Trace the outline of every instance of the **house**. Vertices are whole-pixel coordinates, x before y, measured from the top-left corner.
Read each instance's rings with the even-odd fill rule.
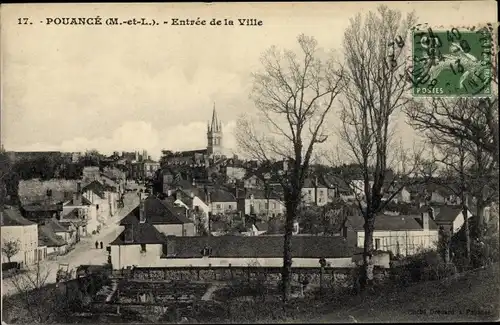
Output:
[[[178,189],[173,194],[175,198],[174,204],[176,205],[183,206],[198,216],[199,216],[200,220],[197,220],[203,222],[205,228],[208,229],[209,225],[208,224],[209,220],[210,206],[198,196],[195,194],[196,190],[192,189],[188,190]]]
[[[142,199],[139,205],[120,221],[120,226],[124,226],[124,231],[128,231],[127,229],[136,226],[137,224],[146,223],[153,225],[156,230],[165,235],[186,236],[194,236],[196,232],[194,223],[189,217],[185,208],[171,206],[170,203],[163,201],[154,196],[149,196]]]
[[[220,236],[188,237],[164,236],[150,225],[143,224],[137,229],[131,229],[129,233],[120,235],[116,240],[111,243],[111,259],[113,269],[120,269],[134,266],[135,267],[226,267],[230,265],[236,267],[254,266],[259,267],[283,267],[283,236]],[[292,249],[293,263],[292,267],[319,267],[319,261],[322,257],[333,267],[354,267],[352,256],[360,250],[352,246],[342,237],[303,236],[293,237]]]
[[[230,192],[226,190],[222,189],[215,189],[209,193],[210,203],[210,209],[212,214],[222,214],[236,212],[237,210],[237,200],[235,196]]]
[[[68,244],[61,236],[57,235],[54,231],[50,226],[43,225],[38,228],[38,237],[39,245],[42,245],[46,247],[47,257],[57,256],[58,255],[63,255],[67,253],[69,249]]]
[[[119,198],[118,194],[113,187],[96,181],[92,181],[82,189],[82,197],[88,200],[91,204],[95,204],[96,206],[98,217],[97,215],[98,222],[102,225],[106,223],[111,216],[115,215],[117,208],[117,203]]]
[[[24,217],[29,220],[35,222],[39,224],[43,224],[45,220],[53,218],[59,219],[63,210],[63,202],[47,199],[47,200],[35,202],[30,203],[22,204],[20,210],[23,216]]]
[[[404,187],[400,189],[398,189],[398,192],[394,194],[394,192],[390,191],[390,190],[385,193],[383,200],[387,200],[391,198],[392,196],[391,202],[398,203],[408,203],[412,202],[412,196],[410,192],[407,188],[408,187]]]
[[[46,247],[40,247],[38,240],[38,227],[37,223],[28,220],[23,217],[18,209],[8,206],[4,206],[4,210],[1,215],[2,248],[7,247],[4,245],[17,245],[18,251],[16,253],[14,249],[10,251],[15,254],[12,256],[6,256],[4,250],[2,250],[2,263],[9,262],[18,262],[23,267],[32,265],[46,258],[47,252]]]
[[[406,256],[415,254],[422,249],[433,249],[437,247],[438,237],[438,227],[428,212],[422,209],[421,215],[389,215],[381,214],[376,216],[375,221],[375,229],[373,233],[373,246],[375,250],[390,251],[394,254]],[[364,228],[364,217],[357,215],[348,217],[342,229],[343,236],[351,243],[355,243],[357,247],[364,247],[364,241],[365,237]]]
[[[80,242],[81,238],[88,235],[87,230],[87,220],[85,220],[83,215],[79,211],[79,209],[75,208],[68,213],[63,215],[59,223],[67,229],[71,229],[75,231],[75,239],[74,237],[75,243]]]
[[[430,203],[438,204],[457,205],[461,204],[460,197],[455,193],[459,193],[459,191],[454,189],[455,185],[449,185],[445,186],[440,184],[430,183],[427,187],[426,191],[428,196],[429,202]]]
[[[238,181],[243,180],[246,174],[246,170],[245,168],[234,165],[227,165],[229,166],[225,166],[225,174],[227,178],[229,183],[234,183]]]
[[[431,207],[430,210],[431,217],[439,227],[442,226],[445,230],[449,230],[453,233],[455,233],[461,228],[465,221],[463,210],[462,206],[452,206],[444,205],[439,207]],[[473,215],[467,208],[467,216],[469,220]]]
[[[160,163],[151,159],[149,156],[148,159],[147,159],[142,162],[143,174],[143,179],[153,178],[155,174],[156,171],[160,169]]]
[[[255,174],[252,174],[248,175],[243,178],[244,188],[248,188],[252,189],[257,188],[262,188],[263,186],[263,182],[260,177]]]
[[[285,210],[285,207],[283,202],[277,194],[271,191],[267,191],[258,189],[248,189],[240,195],[237,199],[238,211],[245,215],[256,215],[266,220],[279,214],[284,214]]]
[[[345,200],[355,199],[354,193],[349,185],[345,180],[340,177],[336,175],[330,174],[322,175],[322,181],[328,188],[328,198],[329,202],[332,201],[332,198],[341,198]]]
[[[70,221],[77,224],[79,238],[82,236],[87,236],[97,231],[99,225],[97,204],[94,204],[89,200],[83,196],[81,185],[81,182],[77,182],[75,192],[73,195],[72,199],[63,203],[63,209],[60,220],[65,221]]]
[[[47,220],[43,227],[50,229],[55,235],[63,239],[66,243],[68,249],[72,247],[76,244],[76,229],[73,224],[66,222],[61,222],[52,218],[51,220]]]
[[[303,188],[302,189],[303,200],[302,202],[307,205],[313,204],[318,206],[322,206],[326,205],[329,201],[328,185],[327,185],[321,180],[323,179],[318,177],[312,178],[309,177],[305,179]]]
[[[98,166],[87,166],[83,168],[82,175],[82,179],[84,183],[87,183],[98,180],[100,177],[100,170]]]
[[[359,198],[364,197],[365,194],[364,189],[364,184],[365,184],[364,180],[360,179],[355,179],[350,181],[349,186],[354,194],[355,196]],[[371,181],[368,181],[370,188],[373,187],[374,181],[370,180]]]

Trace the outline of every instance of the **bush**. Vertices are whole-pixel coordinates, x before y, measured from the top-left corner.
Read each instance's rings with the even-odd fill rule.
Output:
[[[93,230],[92,233],[92,235],[96,235],[96,230]]]
[[[396,267],[391,270],[393,280],[404,285],[414,282],[436,280],[450,276],[456,273],[456,267],[452,264],[446,264],[438,252],[433,250],[423,251],[417,254],[404,258],[401,262],[401,266]]]
[[[470,263],[471,261],[470,267],[477,268],[485,266],[499,261],[499,242],[498,231],[484,225],[480,227],[476,227],[477,219],[476,217],[471,218],[469,223],[470,233]],[[458,232],[454,234],[451,240],[451,250],[453,254],[453,261],[459,270],[466,269],[466,253],[465,234],[464,227]],[[482,234],[482,238],[480,240],[477,236],[478,232]]]

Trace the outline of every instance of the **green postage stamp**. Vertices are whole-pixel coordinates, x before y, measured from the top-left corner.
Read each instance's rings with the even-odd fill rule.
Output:
[[[458,28],[434,30],[430,28],[426,30],[417,30],[413,32],[413,47],[412,51],[413,63],[412,79],[413,83],[413,95],[420,97],[485,97],[491,95],[492,56],[493,46],[492,33],[486,27],[478,30],[462,29]]]

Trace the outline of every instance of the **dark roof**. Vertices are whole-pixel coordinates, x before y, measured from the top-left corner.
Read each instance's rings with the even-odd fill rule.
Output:
[[[149,223],[135,223],[137,224],[127,225],[125,230],[113,241],[109,245],[123,245],[146,244],[162,244],[166,242],[166,237],[151,224]],[[132,242],[125,242],[125,236],[126,232],[130,232],[132,237]]]
[[[321,175],[322,181],[328,188],[332,188],[336,189],[341,192],[352,192],[351,188],[349,186],[343,178],[339,176],[333,174],[330,174],[326,175]]]
[[[216,189],[211,192],[210,193],[210,198],[211,202],[236,202],[236,198],[235,197],[231,192],[220,189]]]
[[[97,181],[92,181],[92,182],[85,186],[82,190],[83,192],[87,191],[91,191],[98,195],[100,198],[104,198],[104,192],[106,191],[106,187],[104,185]]]
[[[56,247],[58,247],[63,246],[67,244],[65,240],[60,236],[55,234],[55,233],[49,226],[43,225],[38,228],[38,234],[39,246]]]
[[[185,204],[190,207],[192,206],[193,202],[193,198],[185,191],[181,189],[178,189],[175,193],[179,196],[179,200],[180,200]]]
[[[329,187],[323,179],[323,177],[318,177],[317,179],[309,177],[304,180],[304,188],[315,188],[316,186],[319,188],[327,188]]]
[[[69,231],[68,227],[62,224],[58,221],[54,219],[50,219],[46,222],[45,226],[49,228],[55,232],[55,233],[60,232],[69,232]]]
[[[35,203],[44,202],[59,203],[69,201],[73,198],[73,193],[75,192],[69,191],[63,191],[51,189],[51,195],[52,196],[48,197],[46,192],[40,193],[31,193],[25,194],[20,197],[21,203],[24,205]]]
[[[193,223],[185,215],[185,208],[178,208],[171,206],[166,202],[161,200],[154,196],[149,196],[144,200],[145,214],[147,222],[153,224],[180,224]],[[140,207],[138,205],[126,216],[120,221],[120,225],[136,224],[139,223],[140,217]]]
[[[278,258],[283,256],[283,236],[236,236],[229,235],[225,236],[185,237],[179,237],[171,236],[167,237],[167,251],[170,244],[176,257],[181,258],[197,258],[202,256],[202,250],[206,247],[210,247],[212,251],[210,256],[227,258],[234,257],[273,257]],[[344,238],[340,237],[306,236],[294,236],[292,239],[292,256],[298,258],[332,258],[351,257],[356,250],[353,246],[350,246]]]
[[[245,194],[242,190],[241,193],[245,195],[243,196],[247,199],[251,199],[252,194],[254,198],[255,199],[270,199],[279,200],[281,199],[279,195],[275,192],[271,190],[266,196],[266,191],[261,189],[248,189]],[[243,197],[239,194],[239,198]]]
[[[392,215],[378,214],[375,219],[375,231],[379,230],[380,231],[389,230],[387,231],[416,230],[423,230],[421,216],[415,215],[398,215],[394,216]],[[363,217],[359,215],[349,216],[347,220],[347,224],[353,229],[359,231],[364,229],[363,227],[365,222]],[[429,229],[437,230],[438,228],[435,222],[429,217]]]
[[[92,202],[86,198],[82,196],[82,204],[85,205],[92,205]]]
[[[78,217],[78,208],[75,208],[65,214],[62,216],[66,219],[77,219]]]
[[[21,214],[19,210],[19,209],[12,207],[5,207],[3,212],[2,215],[1,222],[1,226],[27,226],[37,224],[24,218]]]
[[[45,202],[36,202],[22,205],[22,209],[25,211],[31,212],[46,211],[62,211],[63,207],[62,202],[59,202],[47,201]]]
[[[458,206],[450,206],[444,205],[439,208],[439,211],[436,215],[435,219],[437,223],[449,223],[453,222],[456,218],[462,211],[462,207]]]

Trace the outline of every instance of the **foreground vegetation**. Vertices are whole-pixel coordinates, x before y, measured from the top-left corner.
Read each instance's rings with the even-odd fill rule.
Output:
[[[307,290],[302,298],[293,300],[284,306],[277,291],[261,290],[239,286],[229,287],[213,294],[213,300],[201,301],[158,312],[153,307],[144,307],[140,310],[124,307],[120,307],[120,315],[116,314],[116,307],[98,308],[100,312],[86,303],[87,308],[81,309],[82,305],[73,298],[71,306],[62,291],[57,291],[53,286],[47,287],[44,294],[38,293],[30,301],[34,303],[36,298],[44,303],[26,308],[26,295],[18,295],[4,299],[3,318],[7,323],[79,323],[112,322],[128,323],[161,322],[173,323],[184,322],[196,323],[201,322],[217,323],[306,322],[313,322],[416,321],[490,320],[498,318],[500,287],[500,274],[499,263],[490,266],[453,275],[445,274],[446,278],[426,282],[422,278],[405,281],[393,280],[377,286],[372,290],[359,295],[354,295],[349,288],[320,292],[316,290]]]

